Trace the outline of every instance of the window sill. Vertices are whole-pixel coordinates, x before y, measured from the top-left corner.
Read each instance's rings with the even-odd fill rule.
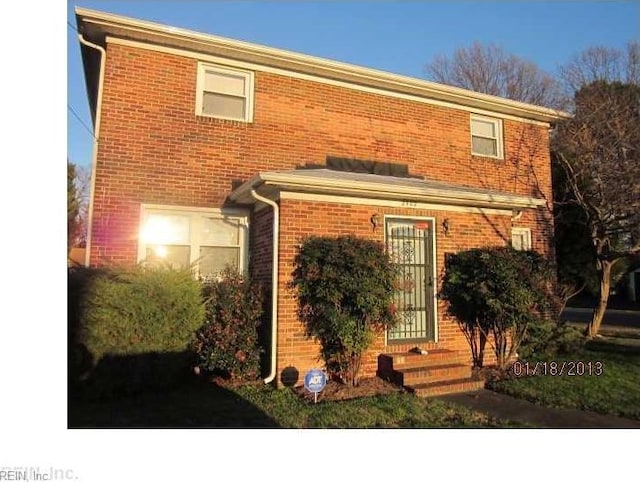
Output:
[[[196,118],[202,119],[217,120],[243,124],[249,124],[253,123],[253,119],[243,119],[226,117],[210,115],[202,114],[196,114]]]
[[[505,161],[504,157],[492,156],[474,153],[472,151],[471,155],[473,158],[477,158],[494,161]]]

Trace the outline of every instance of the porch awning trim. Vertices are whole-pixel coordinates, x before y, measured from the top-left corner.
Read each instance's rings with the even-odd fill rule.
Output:
[[[268,194],[279,191],[302,192],[351,196],[384,199],[413,201],[465,206],[503,208],[520,210],[525,209],[536,209],[546,205],[546,200],[538,198],[485,189],[468,187],[424,179],[410,178],[400,178],[370,174],[336,171],[325,169],[303,169],[290,171],[258,173],[231,193],[230,200],[240,204],[251,204],[255,202],[250,193],[252,189],[259,189]]]

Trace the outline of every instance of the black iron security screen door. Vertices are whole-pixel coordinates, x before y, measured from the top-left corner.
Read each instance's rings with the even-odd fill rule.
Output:
[[[412,341],[435,341],[434,291],[433,268],[433,250],[434,245],[433,220],[386,219],[386,236],[387,248],[394,263],[400,268],[400,288],[396,294],[395,302],[400,316],[400,323],[388,332],[388,339],[389,343]]]

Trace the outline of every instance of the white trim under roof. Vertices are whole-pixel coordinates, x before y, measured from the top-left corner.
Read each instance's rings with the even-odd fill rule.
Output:
[[[260,189],[266,196],[275,194],[279,191],[309,193],[421,202],[459,206],[483,207],[499,209],[536,209],[546,205],[547,200],[484,189],[467,187],[435,181],[413,178],[403,178],[362,173],[348,172],[325,169],[302,169],[282,172],[264,172],[257,174],[230,193],[229,199],[239,204],[251,204],[255,202],[250,193],[252,189]]]
[[[122,16],[76,7],[77,26],[84,36],[97,42],[104,43],[107,36],[116,37],[193,51],[225,58],[275,67],[294,72],[308,74],[389,91],[415,95],[426,98],[547,123],[552,123],[571,116],[564,112],[436,83],[312,56],[230,39]]]
[[[276,199],[306,201],[325,203],[330,203],[384,207],[395,208],[401,208],[409,210],[418,210],[441,211],[483,215],[506,216],[512,217],[514,214],[513,209],[496,209],[480,207],[464,206],[445,204],[437,204],[408,200],[377,199],[366,197],[360,197],[340,195],[320,194],[297,192],[280,192]],[[264,207],[260,204],[255,210],[259,210]]]

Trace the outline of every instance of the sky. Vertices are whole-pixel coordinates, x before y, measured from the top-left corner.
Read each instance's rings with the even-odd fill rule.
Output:
[[[67,20],[75,27],[74,7],[78,6],[288,50],[418,78],[425,78],[424,66],[437,55],[449,55],[457,48],[468,46],[476,41],[486,44],[493,43],[520,57],[534,62],[543,69],[552,73],[573,55],[588,47],[598,45],[621,48],[629,41],[640,38],[640,2],[518,1],[511,2],[465,1],[438,2],[336,1],[309,2],[223,1],[82,1],[68,3]],[[91,162],[93,139],[90,131],[91,123],[76,32],[67,26],[68,158],[75,163],[88,166]]]
[[[66,430],[66,294],[64,158],[89,166],[92,154],[91,126],[76,34],[73,5],[59,0],[34,0],[6,3],[0,37],[4,69],[0,81],[3,168],[0,175],[0,203],[3,207],[0,243],[4,289],[0,311],[0,468],[30,465],[74,470],[80,481],[140,481],[213,480],[231,477],[258,480],[276,474],[279,480],[324,480],[345,477],[375,480],[397,477],[484,480],[513,476],[524,482],[547,479],[547,465],[537,461],[554,459],[565,462],[565,468],[554,469],[552,479],[566,472],[567,479],[602,480],[617,477],[636,460],[637,443],[631,431],[484,431],[480,430],[374,431],[300,431]],[[611,2],[375,2],[353,1],[331,2],[111,2],[85,1],[79,6],[267,45],[415,77],[423,77],[423,66],[437,54],[446,54],[475,40],[498,45],[551,71],[580,49],[599,44],[618,48],[639,35],[640,4]]]

